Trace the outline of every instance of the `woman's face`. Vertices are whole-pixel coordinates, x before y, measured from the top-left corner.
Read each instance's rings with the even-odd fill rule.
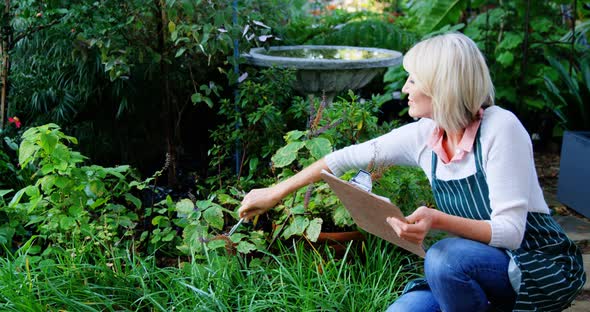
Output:
[[[431,97],[427,96],[423,92],[419,90],[414,82],[412,75],[410,74],[407,80],[402,89],[402,92],[408,94],[409,115],[414,118],[428,118],[432,119],[433,112],[432,101]]]

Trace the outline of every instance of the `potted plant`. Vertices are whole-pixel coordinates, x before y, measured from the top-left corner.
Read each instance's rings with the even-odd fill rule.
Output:
[[[335,149],[367,140],[391,129],[391,124],[378,126],[377,112],[384,102],[384,98],[375,97],[370,100],[362,101],[354,93],[348,92],[349,100],[341,98],[333,103],[328,107],[325,101],[321,101],[316,109],[315,103],[311,104],[307,130],[295,130],[288,132],[285,136],[286,145],[277,150],[272,158],[273,166],[278,173],[279,179],[285,179],[293,175],[300,169],[320,159]],[[275,225],[274,238],[279,236],[284,239],[294,236],[305,236],[310,242],[337,240],[337,236],[344,236],[348,240],[358,240],[364,237],[357,231],[353,220],[346,209],[332,192],[327,184],[319,182],[288,196],[270,212],[273,216]],[[352,171],[344,174],[343,179],[349,179],[356,172]],[[344,234],[332,234],[335,232],[347,232]]]
[[[590,54],[586,53],[572,61],[570,72],[555,58],[549,55],[547,57],[548,61],[557,72],[557,81],[563,82],[559,87],[549,78],[545,75],[545,82],[547,87],[546,96],[552,103],[552,108],[565,130],[563,136],[558,184],[557,197],[559,201],[585,216],[590,218],[590,195],[587,184],[590,179],[590,167],[587,162],[590,157]]]

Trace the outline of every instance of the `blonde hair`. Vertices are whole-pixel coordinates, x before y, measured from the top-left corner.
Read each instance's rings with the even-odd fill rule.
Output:
[[[473,41],[464,35],[457,32],[433,37],[420,42],[411,48],[404,57],[403,62],[404,69],[411,74],[418,89],[431,98],[433,107],[433,119],[444,130],[454,132],[465,128],[478,117],[477,113],[482,106],[490,106],[494,104],[494,89],[485,60],[481,52]]]

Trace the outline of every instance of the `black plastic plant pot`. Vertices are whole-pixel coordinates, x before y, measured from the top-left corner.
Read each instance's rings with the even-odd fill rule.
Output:
[[[586,217],[590,218],[590,131],[566,131],[564,134],[561,152],[560,169],[558,182],[557,199],[565,205]]]

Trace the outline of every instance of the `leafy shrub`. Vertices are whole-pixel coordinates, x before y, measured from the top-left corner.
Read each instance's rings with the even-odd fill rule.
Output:
[[[137,214],[127,209],[125,205],[137,203],[138,199],[130,193],[131,187],[128,179],[134,175],[128,166],[121,166],[106,168],[97,165],[83,166],[82,164],[86,157],[68,147],[67,143],[77,144],[77,139],[64,134],[56,124],[49,124],[29,129],[23,133],[19,151],[19,165],[24,168],[30,165],[36,169],[31,178],[32,184],[18,190],[7,206],[2,207],[2,211],[7,214],[13,228],[24,227],[30,230],[32,235],[36,235],[48,244],[47,252],[56,247],[75,250],[79,242],[86,241],[96,242],[89,247],[101,245],[114,246],[122,236],[131,234],[137,220]]]
[[[557,79],[552,79],[550,75],[545,75],[544,79],[546,87],[542,94],[547,98],[548,105],[557,117],[561,127],[570,130],[590,130],[590,53],[586,53],[573,61],[572,71],[568,72],[564,65],[551,53],[547,53],[546,57],[549,63],[558,73]]]
[[[244,254],[248,254],[255,251],[264,250],[267,245],[265,233],[260,229],[244,231],[243,228],[247,226],[243,224],[241,231],[229,235],[223,229],[228,229],[227,224],[232,224],[238,220],[237,212],[240,202],[233,197],[241,197],[242,195],[236,188],[229,188],[230,195],[221,192],[211,195],[208,199],[204,200],[193,201],[189,199],[183,199],[176,203],[176,211],[183,216],[183,238],[182,243],[176,247],[184,253],[190,255],[195,258],[200,258],[206,255],[211,251],[223,249],[230,254],[237,252]]]
[[[323,100],[317,108],[310,104],[308,127],[305,131],[295,130],[288,132],[285,136],[286,145],[277,150],[272,159],[274,167],[279,170],[278,177],[285,180],[299,170],[320,159],[332,151],[346,146],[363,142],[384,133],[392,128],[395,123],[384,123],[380,124],[377,116],[381,106],[387,98],[383,97],[375,97],[369,100],[362,100],[350,90],[347,98],[340,98],[329,106]],[[340,230],[348,228],[355,224],[348,212],[324,182],[309,186],[305,192],[296,192],[288,196],[274,210],[274,222],[281,225],[278,232],[282,232],[282,238],[288,238],[294,235],[305,235],[312,241],[316,240],[323,227],[332,230]],[[344,178],[350,178],[351,172]],[[283,224],[287,225],[283,231]]]
[[[435,207],[435,201],[432,192],[429,180],[421,169],[417,167],[397,166],[392,166],[382,171],[382,176],[375,180],[373,191],[377,194],[388,197],[391,201],[399,207],[406,216],[411,213],[420,206]]]
[[[234,180],[236,173],[243,187],[249,187],[248,183],[256,173],[259,177],[269,173],[269,167],[264,165],[268,163],[271,154],[282,145],[282,135],[289,124],[295,123],[303,124],[304,120],[297,121],[296,112],[289,108],[291,103],[298,100],[290,98],[293,93],[291,87],[292,83],[295,78],[292,70],[271,68],[262,70],[256,75],[240,84],[237,104],[229,100],[225,100],[220,103],[218,114],[222,121],[210,135],[213,145],[209,150],[210,159],[209,166],[212,172],[212,177],[206,182],[214,188],[224,188],[224,183]]]

